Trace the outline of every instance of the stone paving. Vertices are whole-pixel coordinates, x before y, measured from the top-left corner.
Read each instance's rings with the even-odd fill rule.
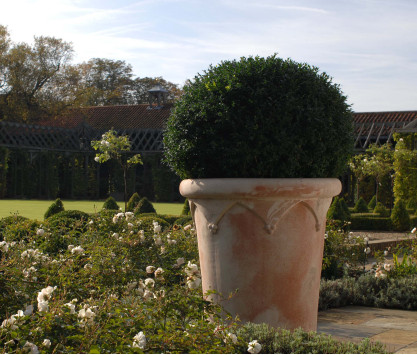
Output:
[[[383,343],[386,347],[388,352],[402,354],[417,354],[417,311],[411,311],[374,308],[369,307],[347,306],[348,307],[337,308],[319,312],[318,317],[318,327],[317,332],[329,334],[338,340],[358,342],[368,337],[371,341]]]

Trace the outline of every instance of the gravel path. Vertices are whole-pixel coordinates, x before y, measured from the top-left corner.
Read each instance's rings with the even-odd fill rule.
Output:
[[[352,231],[355,236],[357,236],[368,237],[370,241],[381,240],[388,240],[405,239],[410,238],[414,236],[415,238],[415,234],[412,234],[408,232],[384,232],[362,231]]]

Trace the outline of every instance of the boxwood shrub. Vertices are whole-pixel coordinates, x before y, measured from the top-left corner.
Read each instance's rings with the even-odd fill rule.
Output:
[[[352,112],[338,85],[325,73],[319,73],[319,69],[304,63],[298,63],[290,59],[283,60],[275,55],[266,58],[251,57],[222,62],[197,75],[184,89],[184,93],[175,105],[164,132],[165,160],[181,178],[289,178],[338,177],[345,169],[347,160],[353,148]]]
[[[46,219],[55,214],[65,210],[62,202],[58,197],[49,207],[45,213],[44,215],[44,219]]]
[[[354,212],[357,213],[365,213],[369,212],[367,203],[366,202],[363,198],[364,197],[360,197],[356,203],[354,208]]]
[[[392,220],[388,217],[380,217],[376,215],[364,214],[352,214],[351,219],[351,223],[350,228],[353,230],[376,231],[389,231],[393,230]]]
[[[395,229],[401,231],[406,231],[410,229],[411,222],[409,214],[406,208],[406,206],[403,200],[397,200],[392,211],[391,217],[392,223]]]

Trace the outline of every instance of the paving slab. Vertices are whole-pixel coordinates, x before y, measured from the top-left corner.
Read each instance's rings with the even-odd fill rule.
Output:
[[[390,353],[412,353],[417,354],[417,312],[413,311],[386,309],[367,307],[351,306],[343,307],[319,312],[318,319],[318,333],[330,334],[335,338],[344,341],[351,341],[357,343],[368,337],[371,341],[383,343]]]

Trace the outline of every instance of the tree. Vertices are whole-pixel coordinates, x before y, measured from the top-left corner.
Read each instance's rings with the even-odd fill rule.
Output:
[[[23,43],[12,45],[8,38],[7,30],[2,26],[0,29],[0,72],[1,78],[0,85],[1,89],[0,96],[0,115],[3,119],[27,121],[41,118],[47,116],[52,116],[56,111],[50,100],[51,95],[47,92],[53,88],[50,85],[57,74],[72,58],[73,50],[71,44],[52,37],[34,37],[34,42],[33,46]]]
[[[392,172],[393,168],[393,161],[394,157],[392,148],[390,144],[388,143],[378,146],[375,144],[371,144],[367,150],[369,157],[365,163],[365,170],[366,174],[375,178],[376,185],[376,189],[375,196],[376,203],[378,203],[378,194],[379,186],[383,177]]]
[[[3,94],[7,84],[7,62],[6,58],[10,47],[10,39],[9,34],[6,27],[0,25],[0,94]]]
[[[376,191],[375,195],[376,203],[378,202],[378,191],[382,178],[394,170],[394,153],[390,144],[386,142],[386,144],[379,146],[375,144],[371,144],[364,154],[358,154],[352,157],[349,163],[349,167],[356,177],[357,179],[356,198],[356,202],[359,197],[359,189],[360,181],[367,176],[371,176],[374,177],[376,184]]]
[[[140,154],[133,155],[129,158],[131,146],[128,136],[118,136],[115,130],[110,130],[102,135],[102,140],[92,141],[91,145],[98,153],[96,154],[95,161],[99,163],[103,163],[111,159],[115,159],[119,163],[123,170],[124,188],[124,192],[125,212],[127,209],[127,172],[130,166],[138,164],[143,164]]]
[[[356,192],[355,201],[359,201],[359,191],[360,183],[367,175],[368,174],[366,169],[367,167],[367,156],[364,154],[359,154],[351,157],[349,164],[348,164],[350,169],[353,173],[355,176],[357,181],[356,186]]]
[[[85,63],[80,64],[73,69],[79,71],[78,88],[83,94],[84,102],[80,102],[82,106],[95,106],[114,105],[127,104],[130,91],[133,83],[132,78],[132,67],[124,61],[98,58],[94,58]]]
[[[183,92],[178,86],[178,85],[171,82],[167,81],[161,77],[152,78],[148,77],[143,78],[138,78],[134,79],[132,85],[130,93],[129,104],[144,104],[149,102],[149,96],[148,91],[153,87],[157,85],[161,85],[165,89],[169,91],[167,102],[173,102],[181,96]]]
[[[395,200],[402,200],[406,201],[417,198],[417,152],[414,148],[415,141],[417,134],[410,134],[408,135],[394,135],[394,139],[397,141],[394,153],[394,168],[395,172],[394,177],[394,192]]]

